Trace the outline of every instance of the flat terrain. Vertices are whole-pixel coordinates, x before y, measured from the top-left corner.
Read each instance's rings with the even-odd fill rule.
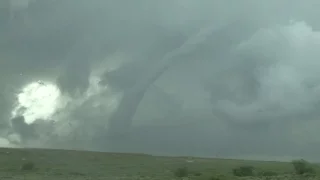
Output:
[[[221,180],[225,179],[239,179],[232,175],[232,169],[242,166],[252,166],[258,171],[271,171],[278,174],[278,176],[272,177],[241,177],[240,179],[301,179],[301,177],[296,176],[292,176],[293,168],[290,163],[250,161],[214,159],[179,157],[162,157],[140,154],[129,154],[113,153],[91,152],[82,151],[60,150],[32,149],[10,149],[2,148],[0,151],[0,180],[12,179],[13,180],[58,180],[62,179],[79,180],[97,180],[101,179],[116,180],[162,180],[185,179]],[[180,178],[174,175],[177,169],[187,166],[188,172],[188,177]],[[23,171],[22,166],[31,162],[35,167]],[[302,179],[317,179],[315,177]]]

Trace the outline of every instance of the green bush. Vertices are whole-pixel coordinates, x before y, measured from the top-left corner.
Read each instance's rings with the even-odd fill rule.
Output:
[[[221,180],[221,178],[219,177],[210,177],[209,180]]]
[[[254,168],[251,166],[240,166],[242,167],[234,168],[233,171],[233,175],[236,176],[240,177],[253,176],[254,174]]]
[[[180,168],[179,168],[174,171],[174,175],[177,177],[182,178],[183,177],[187,177],[189,175],[189,171],[188,168],[184,167]]]
[[[21,170],[25,171],[29,171],[34,169],[35,167],[34,163],[32,162],[27,162],[23,164],[22,163]]]
[[[195,176],[201,176],[203,174],[200,172],[196,172],[192,174]]]
[[[258,176],[262,176],[267,177],[276,176],[279,174],[277,172],[269,171],[260,171],[259,173],[258,171]]]
[[[299,175],[308,174],[315,174],[315,170],[314,169],[311,165],[310,163],[305,160],[301,159],[302,160],[296,160],[292,161],[292,164],[294,168],[295,173]]]

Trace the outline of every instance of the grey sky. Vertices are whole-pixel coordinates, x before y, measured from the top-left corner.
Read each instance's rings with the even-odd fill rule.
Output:
[[[32,2],[26,9],[19,10],[17,17],[9,22],[2,20],[3,25],[0,34],[0,80],[2,84],[1,116],[5,132],[0,144],[17,133],[8,117],[14,103],[14,93],[19,91],[23,85],[36,80],[49,80],[57,84],[66,96],[72,99],[67,106],[54,116],[57,122],[53,125],[47,121],[36,121],[31,128],[42,136],[29,139],[24,146],[75,148],[95,150],[108,150],[108,144],[104,139],[103,133],[108,125],[108,119],[121,100],[121,96],[135,86],[138,81],[153,73],[153,68],[174,60],[169,69],[156,80],[146,93],[133,119],[132,138],[127,145],[119,145],[118,151],[134,151],[175,155],[180,153],[189,155],[206,156],[267,158],[304,157],[318,160],[316,149],[320,149],[318,137],[320,90],[320,78],[318,77],[320,52],[318,51],[320,44],[318,1],[276,0],[263,1],[253,0],[238,1],[234,0],[137,0],[133,1],[115,0],[45,0]],[[94,89],[91,74],[100,72],[104,84],[111,88],[87,97],[76,94],[77,89],[84,93],[87,89]]]

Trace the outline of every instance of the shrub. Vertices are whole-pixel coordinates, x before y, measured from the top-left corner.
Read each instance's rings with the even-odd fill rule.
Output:
[[[209,180],[221,180],[221,178],[217,177],[210,177]]]
[[[33,162],[27,162],[23,164],[22,163],[21,170],[28,171],[33,170],[35,166]]]
[[[203,174],[200,172],[196,172],[192,174],[195,176],[201,176]]]
[[[269,171],[261,171],[257,174],[260,176],[270,177],[272,176],[276,176],[279,174],[277,172]]]
[[[292,165],[293,165],[295,173],[299,175],[308,174],[315,174],[315,170],[313,168],[310,163],[305,160],[301,159],[302,160],[296,160],[292,161]]]
[[[216,175],[212,176],[208,179],[206,180],[225,180],[230,179],[230,178],[224,175]]]
[[[243,177],[248,176],[252,176],[254,175],[253,170],[255,169],[251,166],[240,166],[242,167],[234,168],[233,170],[233,174],[234,176]]]
[[[182,178],[183,177],[187,177],[189,173],[189,172],[188,168],[184,167],[180,168],[179,168],[174,171],[174,175],[177,177]]]

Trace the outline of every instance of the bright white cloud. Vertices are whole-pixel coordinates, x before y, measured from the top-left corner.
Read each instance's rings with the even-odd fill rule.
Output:
[[[21,91],[17,96],[17,105],[14,109],[12,113],[13,116],[22,115],[25,117],[26,123],[30,124],[31,123],[38,119],[49,119],[53,116],[60,104],[60,96],[61,94],[59,88],[53,84],[48,83],[44,82],[33,82],[23,87]]]

